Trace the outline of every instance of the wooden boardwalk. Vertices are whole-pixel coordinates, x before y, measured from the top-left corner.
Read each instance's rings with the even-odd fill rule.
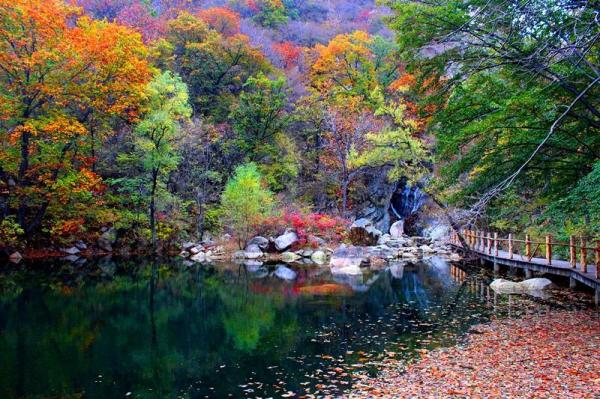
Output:
[[[533,277],[533,272],[537,272],[561,276],[570,278],[570,287],[574,288],[578,283],[591,288],[595,291],[595,298],[596,304],[600,304],[600,246],[597,242],[593,247],[587,246],[585,241],[571,239],[569,244],[553,242],[552,237],[547,235],[545,242],[537,242],[530,240],[526,235],[524,240],[516,239],[511,235],[506,238],[501,238],[495,233],[466,230],[461,232],[463,240],[478,257],[495,265],[501,265],[523,269],[528,278]],[[559,259],[552,252],[559,247],[568,247],[569,260]],[[456,233],[450,237],[450,243],[456,248],[464,250],[464,246]],[[538,256],[538,251],[546,256]]]

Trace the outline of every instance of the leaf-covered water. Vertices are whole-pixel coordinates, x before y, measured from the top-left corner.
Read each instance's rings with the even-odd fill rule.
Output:
[[[0,398],[38,398],[71,397],[102,398],[136,397],[141,398],[268,397],[338,394],[349,390],[354,382],[369,374],[373,375],[386,360],[413,357],[425,350],[451,345],[474,324],[487,320],[498,303],[484,281],[438,259],[417,265],[398,266],[368,273],[358,278],[335,279],[326,268],[311,266],[289,266],[297,273],[293,282],[277,278],[291,273],[275,273],[278,266],[210,265],[187,265],[177,260],[130,259],[126,260],[104,260],[77,265],[67,263],[4,267],[0,278]]]

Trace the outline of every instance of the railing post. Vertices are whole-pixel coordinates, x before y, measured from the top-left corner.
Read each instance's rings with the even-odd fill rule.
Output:
[[[531,242],[529,234],[528,233],[525,237],[525,250],[527,259],[530,260],[531,258]]]
[[[513,259],[513,238],[512,233],[509,233],[508,238],[508,245],[509,259]]]
[[[596,242],[595,253],[595,259],[596,275],[596,279],[600,279],[600,240],[597,240]]]
[[[581,257],[580,261],[581,265],[581,270],[583,273],[587,273],[587,253],[586,242],[585,238],[581,235],[580,242],[581,246],[580,251]]]
[[[552,263],[552,235],[546,235],[546,258],[548,265],[551,265]]]
[[[496,232],[494,232],[494,256],[497,257],[498,257],[498,233]]]
[[[487,254],[490,255],[491,255],[492,243],[492,236],[491,232],[488,232],[487,235]]]
[[[576,251],[575,236],[571,235],[570,238],[569,244],[570,254],[570,262],[571,268],[576,268],[577,259]]]

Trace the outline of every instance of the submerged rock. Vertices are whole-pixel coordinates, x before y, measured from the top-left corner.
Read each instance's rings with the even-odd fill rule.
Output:
[[[80,251],[77,247],[73,246],[74,247],[66,248],[61,248],[61,252],[65,253],[69,255],[75,255],[79,253]]]

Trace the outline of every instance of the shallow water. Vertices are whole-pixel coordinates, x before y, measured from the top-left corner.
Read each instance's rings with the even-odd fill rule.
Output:
[[[321,395],[345,393],[361,375],[373,374],[387,358],[413,358],[422,350],[451,345],[473,325],[487,320],[504,302],[494,298],[482,276],[469,274],[437,258],[421,264],[394,267],[367,273],[360,278],[340,278],[331,275],[328,269],[309,265],[297,266],[219,264],[215,265],[190,265],[178,260],[157,260],[141,259],[88,261],[84,264],[59,263],[4,267],[0,271],[0,398],[124,398],[281,397],[292,393]]]

